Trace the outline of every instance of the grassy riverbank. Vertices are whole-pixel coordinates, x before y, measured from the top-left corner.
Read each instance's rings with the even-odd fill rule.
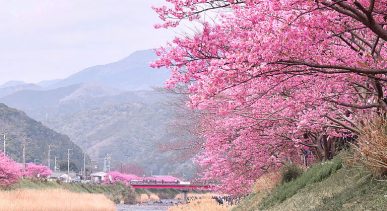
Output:
[[[120,184],[107,185],[101,184],[93,184],[71,183],[61,183],[49,181],[29,180],[21,180],[20,182],[12,187],[13,190],[24,189],[42,190],[45,189],[62,189],[77,193],[86,193],[103,194],[112,201],[116,203],[124,203],[129,204],[142,203],[150,201],[158,201],[161,199],[172,199],[181,193],[181,191],[168,189],[161,189],[147,190],[139,189],[135,190],[131,189],[124,185]]]
[[[51,189],[62,189],[67,190],[71,192],[78,193],[84,193],[103,194],[112,201],[116,203],[122,203],[120,202],[131,203],[135,203],[135,199],[136,197],[134,191],[124,185],[120,184],[108,185],[84,184],[80,183],[62,183],[46,181],[21,180],[20,182],[13,187],[13,189],[32,189],[36,190]]]
[[[256,191],[245,198],[239,206],[233,209],[233,211],[262,210],[313,210],[317,211],[334,210],[384,210],[387,206],[387,181],[383,180],[379,181],[373,178],[370,173],[361,166],[355,166],[344,163],[341,158],[337,157],[331,161],[317,164],[310,168],[299,177],[292,181],[278,185],[270,191]]]
[[[75,210],[80,211],[87,211],[91,210],[96,211],[116,211],[115,204],[104,195],[102,194],[78,193],[62,189],[15,189],[17,190],[0,191],[0,210],[25,211],[25,210],[34,211],[71,211]]]

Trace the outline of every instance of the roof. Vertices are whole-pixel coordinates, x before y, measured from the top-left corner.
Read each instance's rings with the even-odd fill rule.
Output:
[[[94,177],[92,176],[97,177],[104,177],[108,174],[104,172],[96,172],[89,175],[91,176]]]
[[[172,176],[166,175],[153,175],[155,176],[148,177],[144,177],[144,180],[152,180],[168,182],[173,182],[180,181],[180,179]]]
[[[52,172],[52,174],[48,177],[52,178],[67,177],[68,177],[67,172]],[[76,177],[76,174],[72,172],[70,172],[69,176],[73,178],[74,177]]]

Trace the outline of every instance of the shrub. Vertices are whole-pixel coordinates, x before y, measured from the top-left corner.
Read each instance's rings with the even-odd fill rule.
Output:
[[[303,171],[298,165],[290,163],[291,164],[286,164],[281,170],[281,183],[286,183],[296,179],[297,178],[301,175],[302,175]]]
[[[356,151],[355,156],[359,157],[361,162],[372,172],[374,176],[380,176],[387,175],[387,118],[380,116],[375,117],[367,119],[361,121],[360,127],[360,132],[357,143],[354,147],[355,151]]]
[[[14,161],[6,156],[2,153],[0,153],[0,187],[2,188],[6,188],[18,182],[21,177],[21,173],[19,165]]]
[[[27,166],[26,167],[23,173],[23,176],[29,178],[35,178],[33,179],[44,178],[42,179],[49,177],[52,173],[52,172],[47,166],[34,164],[35,163],[29,163],[25,165]]]

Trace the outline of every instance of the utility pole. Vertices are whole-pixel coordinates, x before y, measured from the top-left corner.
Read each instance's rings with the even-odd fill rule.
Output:
[[[107,172],[107,155],[105,155],[104,159],[103,172]]]
[[[67,158],[67,165],[68,163],[67,168],[68,166],[67,171],[68,176],[70,172],[70,151],[73,149],[68,149]]]
[[[3,135],[3,152],[5,156],[6,154],[6,133],[4,130]]]
[[[51,146],[49,143],[48,148],[48,168],[51,169],[50,155],[51,153]]]
[[[111,170],[111,156],[109,153],[107,158],[108,160],[108,164],[107,169],[109,173]]]
[[[86,176],[86,153],[84,153],[83,156],[83,177],[85,180]]]
[[[22,169],[24,174],[26,167],[26,145],[28,144],[29,140],[28,138],[25,138],[22,143],[22,156],[23,167]]]
[[[23,172],[25,172],[26,162],[25,155],[26,141],[24,141],[22,145],[22,156],[23,168]]]
[[[111,171],[111,155],[108,153],[107,153],[104,158],[104,165],[103,170],[104,172],[108,172]]]
[[[57,156],[55,156],[54,159],[54,172],[56,172],[57,168]]]

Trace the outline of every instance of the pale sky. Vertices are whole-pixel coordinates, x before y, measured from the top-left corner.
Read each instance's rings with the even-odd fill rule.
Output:
[[[156,48],[172,38],[174,34],[170,31],[153,29],[153,25],[160,22],[155,12],[151,9],[151,5],[160,5],[164,0],[0,0],[0,83],[12,80],[22,80],[28,82],[37,82],[43,80],[63,78],[90,66],[109,63],[125,57],[137,50]]]

